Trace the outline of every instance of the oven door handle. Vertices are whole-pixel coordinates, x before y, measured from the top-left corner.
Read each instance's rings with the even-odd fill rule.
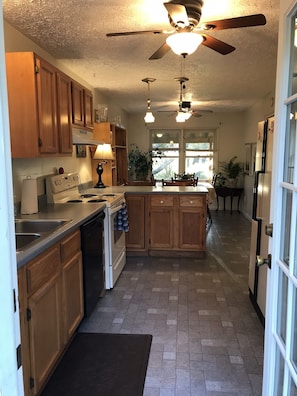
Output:
[[[117,212],[123,208],[123,204],[125,203],[121,203],[121,204],[115,207],[110,208],[110,212],[109,210],[110,215],[111,215]]]

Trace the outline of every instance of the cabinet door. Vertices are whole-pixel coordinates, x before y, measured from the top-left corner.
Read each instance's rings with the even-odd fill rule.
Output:
[[[93,115],[93,99],[92,92],[86,89],[84,89],[84,117],[85,115],[84,123],[85,127],[92,129],[94,128]]]
[[[150,198],[150,249],[172,249],[174,246],[174,200],[172,195],[165,196],[161,195],[152,195]]]
[[[31,318],[29,322],[30,356],[31,354],[31,376],[34,381],[34,394],[38,392],[46,379],[58,358],[61,351],[62,343],[60,317],[61,319],[60,306],[61,297],[60,292],[59,277],[57,275],[46,282],[41,288],[28,299],[28,307],[31,313]]]
[[[206,218],[206,207],[205,196],[190,196],[186,195],[179,198],[179,249],[197,249],[201,251],[205,249]]]
[[[36,57],[36,70],[38,103],[39,117],[39,149],[41,154],[47,154],[58,153],[59,149],[58,144],[57,110],[57,100],[56,77],[56,68],[40,58]]]
[[[57,88],[58,110],[58,121],[59,143],[59,153],[67,153],[71,154],[73,149],[72,142],[72,119],[71,96],[71,79],[66,75],[64,73],[58,72],[56,76],[57,80]]]
[[[83,291],[82,268],[82,255],[80,251],[70,260],[63,266],[62,284],[63,296],[63,310],[64,344],[66,344],[76,329],[78,325],[83,317]]]
[[[75,125],[80,126],[84,126],[84,91],[82,86],[81,86],[77,83],[73,81],[72,82],[71,86],[72,94],[72,123]]]
[[[126,233],[126,247],[128,251],[142,251],[146,250],[146,228],[145,230],[146,224],[145,220],[146,214],[145,195],[126,195],[126,200],[127,208],[129,219],[129,232]]]

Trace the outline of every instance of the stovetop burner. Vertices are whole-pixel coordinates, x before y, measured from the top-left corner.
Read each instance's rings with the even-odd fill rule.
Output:
[[[89,198],[97,196],[96,194],[81,194],[81,196],[80,194],[81,198]]]
[[[105,202],[108,200],[102,199],[92,199],[87,201],[88,202],[95,202],[100,203],[101,202]]]
[[[67,203],[77,203],[84,202],[82,200],[78,199],[74,199],[72,200],[68,200]]]

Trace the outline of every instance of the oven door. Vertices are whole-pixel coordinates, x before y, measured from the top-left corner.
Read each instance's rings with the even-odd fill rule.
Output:
[[[121,203],[121,204],[115,207],[107,208],[107,212],[108,232],[107,238],[108,246],[105,253],[106,263],[106,273],[108,270],[108,274],[106,274],[106,289],[114,288],[113,287],[121,273],[126,263],[126,253],[125,238],[125,234],[124,230],[118,230],[117,224],[118,216],[125,203]]]

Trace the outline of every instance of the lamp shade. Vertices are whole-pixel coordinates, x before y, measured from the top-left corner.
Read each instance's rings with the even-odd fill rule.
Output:
[[[179,111],[176,117],[176,122],[185,122],[186,120],[184,114],[185,116],[185,113],[181,111]]]
[[[146,114],[144,118],[145,122],[148,123],[153,123],[155,120],[155,118],[151,111],[148,110],[146,113]]]
[[[171,47],[172,51],[178,55],[189,55],[195,52],[200,44],[202,43],[203,39],[202,35],[190,32],[183,32],[181,33],[176,33],[170,36],[166,39],[166,43]]]
[[[95,159],[104,160],[110,160],[114,159],[113,153],[112,151],[111,144],[104,144],[106,143],[98,145],[93,158]]]

